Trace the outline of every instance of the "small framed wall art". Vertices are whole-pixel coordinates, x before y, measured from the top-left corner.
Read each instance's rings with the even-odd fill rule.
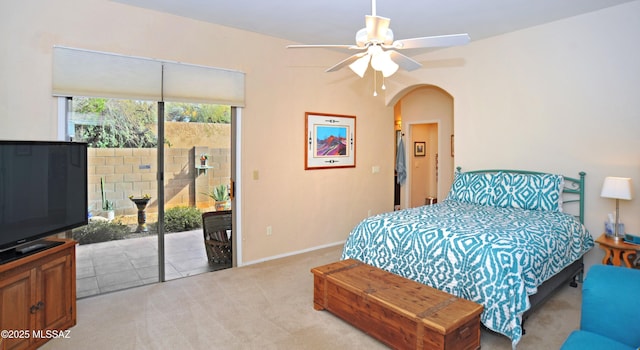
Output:
[[[426,154],[426,143],[424,142],[414,142],[414,156],[419,157],[425,156]]]
[[[307,112],[305,114],[305,170],[318,169],[355,167],[356,154],[355,152],[356,116]]]

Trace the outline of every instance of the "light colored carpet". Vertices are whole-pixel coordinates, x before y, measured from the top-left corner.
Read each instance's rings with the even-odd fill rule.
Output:
[[[315,311],[312,306],[313,290],[313,278],[310,268],[336,261],[340,258],[341,247],[334,247],[249,266],[224,270],[78,300],[78,324],[70,330],[70,339],[53,339],[42,349],[310,349],[387,349],[384,345],[325,311]],[[579,325],[580,288],[562,287],[562,289],[525,323],[526,333],[517,349],[558,349],[568,334]],[[481,339],[482,349],[511,349],[510,341],[505,337],[483,329]]]

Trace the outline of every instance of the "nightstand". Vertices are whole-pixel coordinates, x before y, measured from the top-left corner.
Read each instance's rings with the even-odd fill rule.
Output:
[[[624,262],[624,266],[628,267],[637,268],[634,264],[634,259],[637,258],[640,253],[640,245],[632,244],[626,242],[622,240],[616,241],[612,238],[607,236],[606,234],[602,234],[596,241],[603,250],[605,250],[605,256],[602,261],[603,264],[609,265],[622,266],[622,262]]]

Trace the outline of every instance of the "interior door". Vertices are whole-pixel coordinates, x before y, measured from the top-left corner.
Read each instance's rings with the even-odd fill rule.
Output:
[[[409,150],[408,165],[410,193],[409,204],[410,207],[417,207],[437,201],[438,185],[438,168],[437,164],[438,154],[438,123],[420,123],[418,124],[411,124],[410,129],[411,141]]]

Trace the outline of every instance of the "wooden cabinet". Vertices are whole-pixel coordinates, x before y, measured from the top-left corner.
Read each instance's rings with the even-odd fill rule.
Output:
[[[43,251],[0,265],[0,330],[9,332],[5,338],[1,340],[0,349],[34,349],[40,346],[53,337],[65,336],[63,331],[76,324],[76,284],[75,261],[75,240],[50,239],[61,242],[61,244]]]

